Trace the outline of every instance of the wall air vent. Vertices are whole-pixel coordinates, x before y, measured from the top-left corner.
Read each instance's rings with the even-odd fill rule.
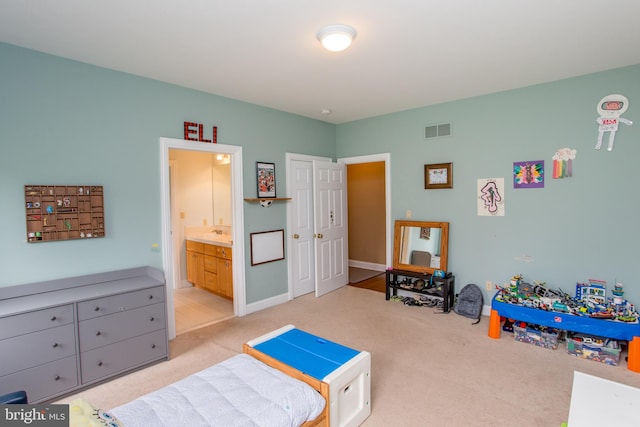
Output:
[[[426,139],[438,137],[449,136],[451,135],[451,127],[452,129],[451,123],[444,123],[442,124],[434,125],[425,127],[425,137]]]

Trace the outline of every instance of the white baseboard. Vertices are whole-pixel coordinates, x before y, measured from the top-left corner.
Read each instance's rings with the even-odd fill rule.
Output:
[[[183,279],[179,282],[178,287],[178,289],[185,288],[189,288],[193,287],[193,285],[185,279]]]
[[[351,260],[349,260],[348,263],[349,266],[359,268],[371,270],[384,272],[386,270],[386,266],[383,264],[372,263],[363,261]]]
[[[289,301],[288,292],[283,294],[279,295],[246,305],[246,314],[248,314],[256,312],[285,303]]]
[[[489,305],[483,305],[482,315],[486,316],[490,316],[491,312],[491,306]]]

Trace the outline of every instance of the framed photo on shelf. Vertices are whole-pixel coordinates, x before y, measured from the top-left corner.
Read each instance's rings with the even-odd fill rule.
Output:
[[[442,189],[453,188],[453,182],[452,163],[440,163],[438,164],[428,164],[424,166],[425,184],[425,189]]]
[[[275,163],[257,162],[257,198],[276,198],[275,168]]]

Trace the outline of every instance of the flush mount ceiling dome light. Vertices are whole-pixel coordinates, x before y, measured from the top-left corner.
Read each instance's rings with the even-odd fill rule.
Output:
[[[336,24],[338,25],[331,25],[323,27],[317,34],[318,39],[327,50],[334,52],[343,51],[349,47],[356,35],[356,30],[348,25]]]

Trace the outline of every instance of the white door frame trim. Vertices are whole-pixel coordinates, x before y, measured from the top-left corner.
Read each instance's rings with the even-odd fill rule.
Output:
[[[176,334],[173,295],[174,284],[176,279],[173,264],[174,259],[171,229],[171,213],[169,167],[169,149],[175,149],[226,154],[231,154],[231,178],[232,228],[232,243],[233,296],[234,312],[236,316],[246,316],[245,260],[244,253],[244,235],[243,190],[242,147],[222,144],[212,144],[160,137],[160,164],[162,251],[163,266],[166,283],[167,313],[167,319],[169,339],[175,338]]]
[[[390,175],[391,164],[390,153],[382,153],[378,154],[341,158],[337,159],[337,163],[343,163],[347,165],[352,164],[357,164],[378,162],[382,161],[385,162],[385,194],[386,242],[386,268],[392,266],[392,254],[393,244],[391,216],[391,173]]]

